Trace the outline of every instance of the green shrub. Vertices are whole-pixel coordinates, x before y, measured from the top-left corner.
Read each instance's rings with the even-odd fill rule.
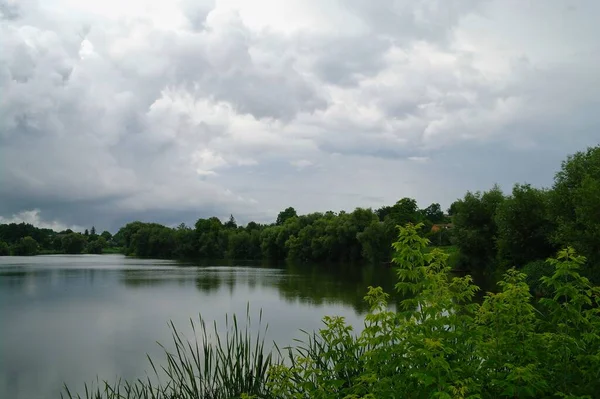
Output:
[[[447,255],[438,250],[426,253],[427,240],[419,237],[415,227],[400,228],[399,240],[395,244],[399,280],[397,290],[407,296],[398,312],[388,309],[386,294],[379,288],[370,288],[366,299],[371,305],[371,310],[365,319],[365,329],[359,334],[353,334],[342,318],[326,318],[324,329],[309,337],[305,344],[289,349],[292,364],[271,369],[271,383],[276,397],[285,398],[535,398],[567,397],[572,398],[594,398],[600,390],[600,318],[598,312],[598,290],[577,272],[586,259],[576,256],[572,249],[561,250],[556,259],[548,260],[553,272],[541,279],[541,283],[552,295],[540,301],[539,306],[543,313],[536,309],[525,274],[511,268],[499,284],[500,292],[487,294],[480,305],[472,301],[478,288],[473,285],[470,276],[448,279]]]
[[[8,256],[10,253],[10,249],[7,243],[3,241],[0,241],[0,256]]]
[[[12,255],[19,256],[33,256],[38,254],[39,250],[39,246],[36,240],[29,236],[22,238],[16,243],[12,246],[11,251]]]
[[[86,252],[90,254],[102,254],[104,250],[107,245],[106,240],[102,237],[98,237],[96,240],[88,242],[86,246]]]

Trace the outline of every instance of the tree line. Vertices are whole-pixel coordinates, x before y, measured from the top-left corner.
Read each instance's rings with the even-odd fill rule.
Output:
[[[8,224],[0,224],[0,256],[14,255],[15,256],[29,256],[41,254],[80,254],[84,253],[93,254],[101,254],[106,250],[111,248],[114,250],[116,246],[111,232],[105,231],[98,235],[94,226],[89,230],[85,229],[84,233],[75,232],[70,229],[58,232],[47,228],[38,228],[28,223],[12,223]]]
[[[321,212],[299,215],[291,206],[278,214],[275,224],[263,225],[252,222],[245,226],[238,226],[233,216],[224,224],[217,218],[199,219],[193,227],[182,225],[174,229],[156,224],[134,222],[123,227],[114,237],[123,247],[126,254],[153,257],[185,257],[255,259],[348,262],[356,261],[387,262],[392,258],[391,244],[396,236],[396,225],[423,223],[419,233],[434,246],[456,246],[456,260],[452,262],[454,267],[467,271],[486,270],[505,270],[513,266],[524,268],[531,275],[543,273],[548,267],[544,260],[566,245],[570,245],[589,260],[585,273],[591,276],[595,265],[600,264],[600,145],[567,157],[555,177],[553,186],[549,188],[536,188],[528,184],[515,184],[511,193],[506,194],[496,185],[484,192],[468,192],[450,206],[445,214],[437,202],[421,210],[414,199],[403,198],[391,206],[385,206],[375,210],[358,208],[351,212]]]
[[[523,268],[527,275],[533,276],[529,282],[540,289],[537,277],[549,273],[549,265],[544,261],[559,249],[570,246],[588,259],[584,273],[596,281],[600,281],[600,234],[600,145],[570,156],[563,162],[551,188],[535,188],[528,184],[516,184],[507,196],[496,186],[485,192],[468,193],[451,205],[449,212],[453,221],[452,241],[458,248],[458,266],[470,270],[483,269],[504,270],[513,266]]]
[[[47,229],[37,229],[30,225],[0,225],[0,253],[33,254],[37,248],[68,253],[98,253],[107,247],[118,247],[125,255],[162,258],[264,260],[280,261],[286,259],[315,262],[346,262],[365,261],[373,263],[388,262],[392,256],[391,244],[396,236],[396,225],[421,224],[420,234],[436,246],[454,245],[457,250],[453,266],[468,271],[491,269],[504,270],[511,266],[524,267],[531,274],[544,273],[545,259],[565,245],[571,245],[589,260],[587,274],[591,275],[594,268],[600,261],[600,145],[571,155],[563,162],[551,188],[535,188],[528,184],[516,184],[509,195],[496,186],[485,192],[468,192],[444,213],[437,202],[421,210],[414,199],[402,198],[394,204],[376,209],[358,208],[351,212],[321,212],[299,215],[292,206],[279,213],[274,224],[261,224],[252,222],[240,227],[232,215],[225,223],[216,217],[198,219],[194,226],[180,225],[174,228],[155,223],[133,222],[124,226],[112,238],[109,232],[85,234],[68,231],[57,233]]]
[[[252,222],[240,227],[232,215],[225,224],[217,217],[199,219],[192,228],[181,223],[176,229],[154,223],[132,222],[120,229],[113,239],[122,247],[125,254],[143,257],[174,258],[207,258],[218,259],[225,258],[251,260],[263,259],[277,261],[288,259],[316,262],[349,262],[366,260],[373,262],[390,260],[392,242],[396,233],[396,225],[408,223],[424,223],[430,231],[435,223],[450,222],[437,203],[420,210],[415,200],[410,198],[403,198],[393,205],[383,207],[377,210],[358,208],[351,212],[317,212],[299,216],[292,206],[279,213],[275,222],[269,225]],[[449,243],[449,234],[444,231],[427,233],[437,243]]]

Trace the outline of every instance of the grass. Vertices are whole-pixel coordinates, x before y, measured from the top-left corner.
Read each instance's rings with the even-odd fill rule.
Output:
[[[123,249],[120,247],[108,247],[103,249],[103,254],[121,254],[123,253]]]
[[[157,367],[155,361],[148,357],[153,373],[145,378],[132,382],[119,380],[113,383],[96,381],[96,384],[86,385],[82,394],[72,393],[66,384],[60,398],[79,399],[210,399],[235,398],[261,398],[270,397],[267,382],[267,373],[270,367],[279,361],[274,359],[272,351],[265,351],[264,338],[267,328],[261,328],[262,312],[259,318],[258,332],[254,338],[248,310],[245,327],[241,328],[236,317],[226,318],[224,334],[218,330],[216,323],[209,329],[200,315],[199,322],[190,321],[194,337],[189,340],[178,331],[172,322],[169,323],[172,333],[174,349],[170,351],[162,345],[166,358],[165,365]]]

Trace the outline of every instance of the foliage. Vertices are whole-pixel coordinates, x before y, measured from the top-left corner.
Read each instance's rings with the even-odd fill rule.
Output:
[[[276,225],[279,226],[285,224],[286,221],[290,219],[298,216],[296,211],[293,207],[289,207],[279,213],[276,220]]]
[[[0,224],[0,242],[5,242],[9,248],[16,249],[16,253],[21,253],[20,245],[22,240],[26,237],[30,237],[36,241],[38,245],[38,250],[34,253],[53,254],[63,253],[72,254],[79,254],[84,252],[93,253],[100,253],[98,248],[101,246],[108,249],[110,247],[113,252],[116,249],[110,232],[106,231],[100,235],[96,234],[95,226],[91,228],[91,233],[86,237],[84,234],[76,233],[69,229],[59,232],[50,229],[42,228],[38,228],[30,224],[24,223],[12,223],[8,224]],[[90,246],[91,243],[101,238],[105,239],[103,243]],[[3,252],[0,247],[0,254]]]
[[[516,184],[513,189],[512,196],[506,198],[496,209],[495,220],[498,231],[497,243],[499,259],[507,264],[523,266],[529,262],[538,259],[545,259],[555,251],[549,240],[554,227],[547,216],[548,191],[535,189],[526,184],[522,185]]]
[[[554,242],[560,246],[571,245],[590,260],[589,266],[600,266],[600,200],[600,145],[570,156],[562,164],[561,170],[556,174],[554,184],[550,194],[549,214],[557,227],[556,231],[551,237]],[[600,270],[590,272],[600,282]]]
[[[17,256],[30,256],[37,255],[39,251],[39,246],[36,240],[29,236],[22,238],[16,243],[11,247],[11,254]]]
[[[443,223],[447,220],[443,212],[439,203],[434,203],[429,206],[421,211],[424,218],[433,224]]]
[[[553,272],[540,278],[551,294],[535,303],[523,272],[510,268],[499,283],[499,292],[486,294],[481,304],[474,300],[478,289],[470,276],[449,277],[448,255],[438,248],[429,251],[428,240],[419,235],[420,225],[409,224],[399,229],[393,260],[397,267],[398,282],[395,289],[405,297],[395,310],[388,303],[389,295],[380,288],[369,287],[365,299],[370,309],[364,320],[364,328],[358,334],[339,316],[324,317],[324,327],[317,332],[307,333],[305,341],[273,353],[265,350],[262,339],[252,340],[248,332],[241,333],[235,317],[222,342],[215,325],[215,344],[211,342],[201,321],[201,337],[188,341],[173,328],[176,351],[167,353],[164,383],[155,383],[150,378],[132,383],[107,384],[87,394],[88,398],[345,398],[592,398],[600,391],[600,289],[578,273],[586,260],[571,248],[560,251],[556,257],[548,260]],[[152,367],[156,374],[158,369],[151,360]]]
[[[50,246],[51,240],[56,233],[50,229],[39,228],[27,223],[11,223],[9,224],[0,224],[0,241],[3,241],[10,246],[18,243],[23,238],[29,236],[33,238],[42,248],[46,248]]]
[[[522,272],[526,275],[526,282],[530,288],[532,294],[537,297],[548,296],[551,292],[542,282],[542,277],[552,275],[554,271],[554,267],[546,261],[542,260],[536,260],[527,264],[522,268]]]
[[[408,295],[397,313],[389,309],[386,294],[379,288],[370,288],[366,298],[372,310],[365,318],[365,329],[357,336],[339,316],[324,319],[325,327],[317,333],[309,335],[305,343],[289,349],[290,365],[279,365],[271,371],[271,383],[277,398],[376,398],[409,397],[470,398],[549,397],[592,398],[599,390],[600,345],[598,303],[599,290],[576,272],[584,261],[570,249],[561,252],[548,262],[554,269],[553,275],[542,278],[542,283],[552,290],[555,296],[541,300],[538,305],[545,313],[536,310],[524,273],[511,268],[499,284],[500,292],[487,294],[481,305],[472,302],[478,287],[473,285],[470,276],[448,279],[447,256],[438,249],[426,253],[427,241],[418,235],[417,226],[408,226],[400,230],[394,261],[399,267],[397,289]]]
[[[218,217],[200,218],[191,228],[183,224],[174,228],[155,223],[132,222],[124,226],[113,236],[107,230],[98,235],[94,226],[84,235],[68,230],[57,232],[23,223],[0,224],[0,239],[11,247],[19,245],[21,239],[28,236],[36,240],[42,253],[99,253],[102,245],[93,243],[102,237],[106,242],[104,249],[111,252],[122,249],[124,254],[143,257],[216,260],[220,259],[319,262],[367,262],[372,264],[389,263],[392,258],[391,244],[396,239],[396,225],[420,224],[419,235],[430,240],[430,246],[455,246],[459,249],[448,262],[455,268],[481,274],[499,275],[510,267],[521,268],[532,262],[542,261],[559,248],[571,245],[588,260],[581,273],[595,281],[600,280],[600,156],[600,145],[568,157],[555,177],[552,189],[536,189],[527,184],[515,184],[510,195],[505,196],[497,185],[485,192],[468,192],[449,207],[447,217],[436,202],[421,210],[413,198],[402,198],[392,205],[373,209],[356,208],[353,212],[316,212],[300,216],[292,206],[280,211],[274,223],[265,226],[251,221],[245,226],[240,225],[232,215],[223,223]]]
[[[5,256],[10,255],[10,249],[9,245],[5,242],[4,241],[0,241],[0,256]]]
[[[495,216],[497,208],[506,199],[498,186],[494,186],[491,190],[483,193],[474,193],[468,192],[463,199],[457,201],[452,204],[455,243],[460,251],[459,267],[471,270],[493,266],[496,258],[496,244],[497,228]]]
[[[78,254],[82,253],[85,248],[87,240],[86,240],[85,236],[79,233],[70,233],[62,237],[62,250],[67,254]]]
[[[101,237],[105,239],[108,244],[112,239],[113,238],[111,233],[107,231],[103,231],[100,235]]]
[[[106,240],[102,237],[97,235],[95,240],[93,240],[89,241],[86,246],[85,252],[86,252],[90,254],[102,254],[107,244]]]

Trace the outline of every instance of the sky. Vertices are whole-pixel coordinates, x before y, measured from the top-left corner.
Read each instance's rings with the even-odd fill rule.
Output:
[[[415,198],[421,208],[438,201],[445,208],[468,191],[488,190],[496,182],[508,193],[515,182],[549,188],[565,156],[600,143],[600,2],[593,0],[12,0],[0,0],[0,222],[25,221],[42,227],[116,229],[129,221],[140,220],[176,225],[215,215],[225,220],[232,213],[239,222],[273,222],[280,210],[292,205],[300,213],[390,205],[404,197]]]

